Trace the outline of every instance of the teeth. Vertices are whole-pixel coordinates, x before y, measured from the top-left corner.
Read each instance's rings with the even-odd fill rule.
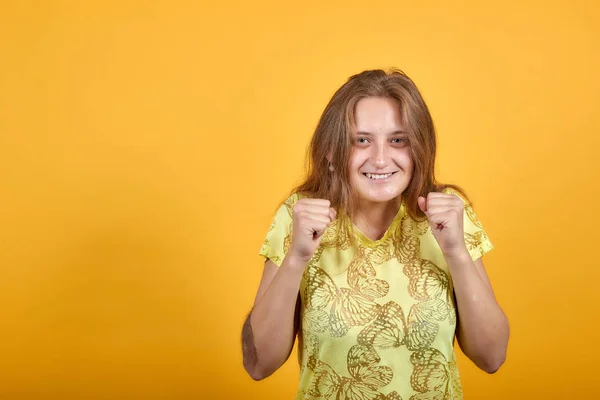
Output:
[[[391,176],[392,175],[391,173],[387,174],[373,174],[367,173],[365,174],[368,178],[376,180],[381,179],[385,179]]]

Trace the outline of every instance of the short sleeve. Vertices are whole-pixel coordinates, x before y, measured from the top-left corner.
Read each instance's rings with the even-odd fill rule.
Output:
[[[294,194],[285,201],[278,209],[272,221],[264,241],[260,249],[259,253],[265,260],[269,259],[278,266],[280,266],[289,248],[291,240],[293,207],[298,200],[298,195]]]
[[[482,225],[474,211],[472,205],[467,201],[458,193],[451,189],[445,189],[444,192],[454,194],[461,198],[465,204],[464,205],[464,216],[463,222],[465,238],[465,242],[472,259],[476,260],[480,258],[485,254],[492,250],[493,246],[484,230]]]

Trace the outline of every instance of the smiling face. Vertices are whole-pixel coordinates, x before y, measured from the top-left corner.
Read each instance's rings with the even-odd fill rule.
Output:
[[[356,104],[355,113],[355,123],[356,131],[353,138],[353,146],[349,164],[349,171],[351,186],[357,193],[361,204],[389,202],[399,197],[409,185],[413,172],[413,162],[409,149],[409,145],[406,132],[401,120],[400,105],[398,101],[392,98],[384,97],[367,97],[362,99]]]

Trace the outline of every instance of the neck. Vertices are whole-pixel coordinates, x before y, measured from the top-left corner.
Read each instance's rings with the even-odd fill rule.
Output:
[[[391,201],[382,203],[364,202],[360,204],[359,208],[354,217],[354,223],[363,234],[373,240],[378,240],[384,235],[394,218],[396,216],[401,205],[401,195],[399,197]]]

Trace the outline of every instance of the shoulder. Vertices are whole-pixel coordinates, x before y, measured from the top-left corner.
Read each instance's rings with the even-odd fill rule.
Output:
[[[283,203],[284,205],[291,206],[293,207],[298,201],[306,196],[300,193],[292,193]]]
[[[278,214],[285,210],[291,219],[293,212],[294,207],[300,199],[305,197],[307,197],[299,193],[293,193],[285,200],[281,203]]]
[[[294,207],[300,199],[307,197],[306,195],[299,193],[293,193],[279,204],[276,214],[275,218],[278,219],[291,220],[293,217],[293,213]]]
[[[466,206],[470,203],[464,193],[462,193],[454,188],[452,187],[446,186],[440,191],[443,192],[441,193],[454,195],[461,199]]]

